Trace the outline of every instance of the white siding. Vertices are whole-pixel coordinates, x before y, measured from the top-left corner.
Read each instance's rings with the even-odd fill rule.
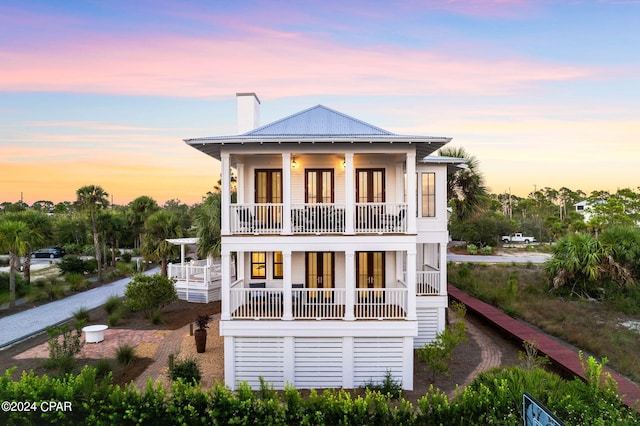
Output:
[[[295,386],[298,388],[320,388],[341,387],[343,382],[343,338],[307,337],[299,337],[295,339]]]
[[[404,366],[403,338],[399,337],[381,338],[383,337],[354,337],[354,385],[358,387],[370,382],[377,383],[381,383],[384,379],[387,371],[390,371],[395,380],[402,381],[404,368],[411,368],[414,366]]]
[[[260,384],[259,378],[261,377],[269,384],[281,390],[284,386],[284,338],[280,337],[238,337],[234,339],[235,365],[235,373],[236,383],[247,382],[254,390],[259,388]]]
[[[418,335],[414,340],[414,348],[422,347],[426,343],[431,342],[435,337],[438,332],[438,314],[439,308],[418,308],[417,312],[418,326]]]

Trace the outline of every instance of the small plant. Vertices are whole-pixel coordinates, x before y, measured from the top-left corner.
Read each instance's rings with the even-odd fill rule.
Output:
[[[538,351],[536,341],[532,341],[524,340],[523,345],[525,350],[524,352],[520,351],[518,355],[520,365],[523,369],[527,370],[531,370],[535,368],[540,368],[550,363],[548,356],[538,356]]]
[[[167,321],[165,321],[163,313],[159,310],[155,310],[151,315],[151,323],[155,325],[163,324]]]
[[[467,245],[467,253],[471,255],[476,255],[478,252],[478,247],[474,244],[471,244]]]
[[[124,252],[121,257],[123,261],[127,263],[131,262],[131,260],[132,256],[130,252]]]
[[[130,365],[135,358],[135,347],[131,345],[127,344],[123,344],[118,347],[116,351],[116,358],[119,364],[126,367]]]
[[[364,384],[364,388],[367,389],[380,392],[380,393],[393,399],[399,399],[402,395],[402,381],[395,380],[390,370],[385,371],[385,376],[382,383],[375,383],[371,380]]]
[[[80,307],[75,311],[73,313],[74,318],[78,321],[82,321],[87,322],[90,320],[90,316],[89,311],[85,308],[84,307]]]
[[[202,330],[208,328],[208,324],[213,320],[212,316],[208,314],[198,314],[195,321],[194,322],[197,328],[197,329]]]
[[[64,278],[65,282],[71,290],[76,291],[83,289],[87,286],[85,277],[82,274],[73,272],[74,273],[70,273],[72,272],[64,274]]]
[[[493,254],[493,250],[491,246],[485,246],[479,249],[479,253],[485,255],[491,255]]]
[[[121,310],[123,305],[121,298],[115,295],[111,295],[105,302],[103,306],[105,310],[109,315],[116,311],[117,310]]]
[[[84,343],[81,339],[83,321],[77,321],[73,329],[67,324],[54,327],[47,327],[49,351],[49,358],[44,365],[49,368],[56,368],[61,375],[71,372],[75,366],[75,356],[80,353]]]
[[[113,327],[118,325],[122,319],[123,315],[123,311],[119,309],[114,311],[108,315],[108,325]]]
[[[96,368],[96,377],[99,378],[107,378],[112,372],[112,368],[111,361],[108,359],[103,359],[105,358],[98,360],[94,365],[95,370]]]
[[[187,357],[183,359],[176,359],[175,356],[169,356],[169,365],[168,376],[170,380],[175,381],[180,379],[187,383],[192,383],[196,384],[200,383],[201,377],[201,372],[200,367],[197,361],[194,357]]]

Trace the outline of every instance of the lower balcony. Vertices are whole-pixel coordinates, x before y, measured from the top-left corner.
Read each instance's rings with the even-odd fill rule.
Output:
[[[356,289],[354,294],[351,312],[347,310],[347,293],[345,289],[329,289],[291,288],[291,312],[293,320],[330,320],[350,318],[364,320],[407,319],[407,288]],[[282,319],[285,315],[284,292],[283,288],[265,288],[244,286],[242,281],[236,281],[230,289],[230,310],[232,319]]]
[[[175,279],[175,286],[179,299],[199,303],[207,303],[221,299],[220,265],[214,264],[207,264],[207,260],[198,260],[180,264],[168,264],[168,277]]]

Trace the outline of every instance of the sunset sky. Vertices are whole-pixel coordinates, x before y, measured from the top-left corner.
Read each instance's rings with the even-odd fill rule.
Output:
[[[190,204],[199,202],[219,178],[219,162],[187,146],[181,139],[236,134],[235,92],[256,92],[261,100],[262,125],[320,103],[395,133],[453,137],[452,146],[462,147],[477,157],[491,192],[523,195],[544,187],[615,191],[619,188],[638,188],[640,180],[640,0],[546,0],[300,1],[52,1],[3,0],[0,6],[0,201],[75,200],[75,190],[87,184],[101,185],[119,205],[146,194],[162,204],[172,198]]]

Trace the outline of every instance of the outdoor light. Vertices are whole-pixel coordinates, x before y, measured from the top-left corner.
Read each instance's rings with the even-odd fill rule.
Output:
[[[295,169],[296,167],[297,169],[297,163],[295,159],[295,157],[293,157],[291,164],[291,168]]]

